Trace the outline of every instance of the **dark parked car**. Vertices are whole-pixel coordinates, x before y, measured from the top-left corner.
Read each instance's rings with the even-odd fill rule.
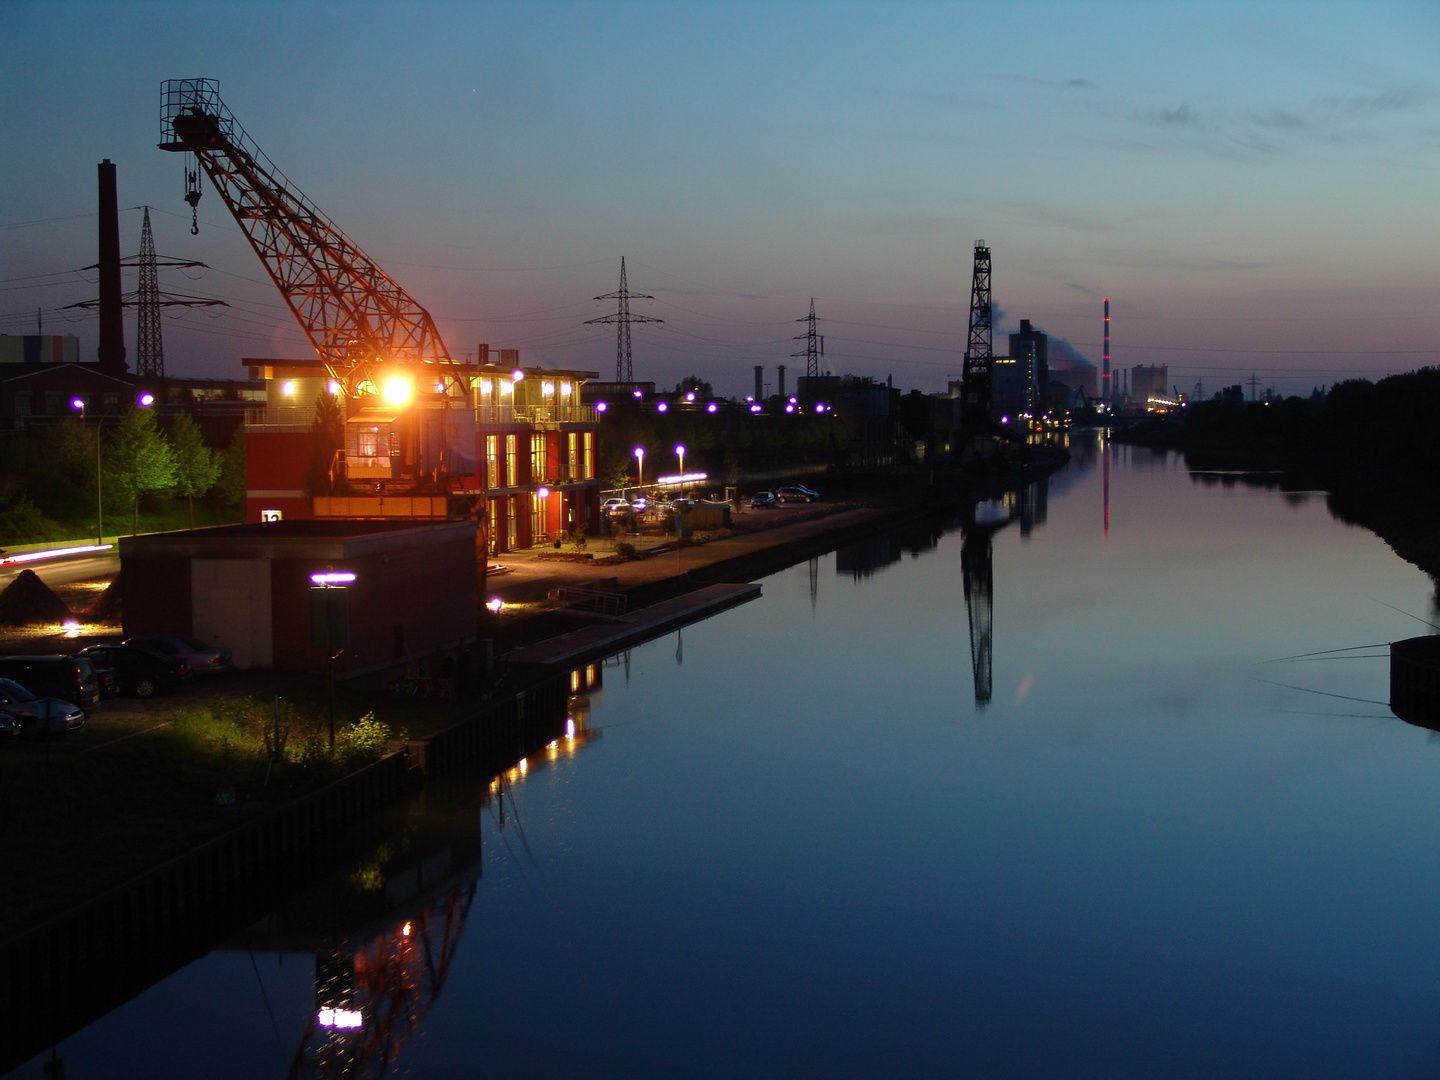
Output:
[[[84,657],[59,655],[37,655],[33,656],[0,656],[0,678],[10,679],[37,695],[55,697],[79,706],[88,714],[100,705],[99,681],[90,663]]]
[[[106,646],[101,645],[84,648],[80,654],[95,664],[111,669],[117,674],[121,692],[147,699],[162,690],[181,684],[191,676],[187,662],[131,645]]]
[[[779,488],[775,491],[775,500],[780,503],[795,502],[811,502],[816,500],[819,496],[800,486],[787,486]]]
[[[93,658],[89,658],[98,681],[100,697],[102,701],[119,696],[121,692],[119,676],[118,672],[111,668],[99,666]]]
[[[762,491],[754,494],[751,498],[749,504],[750,508],[762,508],[773,507],[776,503],[776,497],[774,493],[767,491]]]
[[[143,635],[126,639],[123,644],[142,648],[187,663],[192,674],[197,676],[215,674],[229,670],[233,667],[231,651],[227,648],[205,644],[192,638],[175,635]]]
[[[11,738],[18,737],[21,733],[21,725],[16,716],[8,712],[0,711],[0,744]]]
[[[79,706],[57,698],[38,696],[23,686],[9,679],[0,678],[0,706],[19,722],[23,734],[66,734],[83,726],[86,714]]]

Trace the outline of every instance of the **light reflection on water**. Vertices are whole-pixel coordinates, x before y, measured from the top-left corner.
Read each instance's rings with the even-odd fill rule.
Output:
[[[1431,1072],[1440,1062],[1439,745],[1388,715],[1385,660],[1263,662],[1412,635],[1429,605],[1432,585],[1367,532],[1332,520],[1321,497],[1300,499],[1224,477],[1192,478],[1175,456],[1085,446],[1054,481],[959,531],[921,525],[862,542],[767,579],[764,598],[616,658],[580,715],[579,732],[604,731],[577,753],[563,736],[490,785],[426,793],[430,806],[388,842],[411,846],[421,878],[413,895],[327,943],[324,895],[291,906],[288,935],[257,927],[246,949],[213,953],[65,1043],[68,1076],[286,1075],[370,1075],[387,1059],[408,1076],[1399,1076]],[[377,1016],[384,1001],[404,1041],[382,1048],[374,1021],[358,1035],[316,1030],[320,1006]],[[435,893],[424,891],[426,852],[463,850],[473,831],[474,860],[434,866]]]

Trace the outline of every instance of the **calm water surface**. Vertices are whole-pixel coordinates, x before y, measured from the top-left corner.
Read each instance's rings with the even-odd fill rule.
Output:
[[[410,1077],[1410,1077],[1440,1070],[1440,742],[1388,714],[1387,665],[1377,648],[1275,664],[1267,660],[1411,637],[1430,614],[1432,583],[1367,532],[1332,520],[1324,499],[1193,478],[1176,458],[1120,449],[1111,457],[1108,537],[1100,456],[1091,448],[1055,477],[1026,520],[996,529],[988,550],[993,596],[991,700],[978,708],[964,582],[970,570],[972,611],[983,617],[984,539],[938,528],[855,546],[765,580],[764,598],[647,645],[605,668],[576,738],[513,773],[497,799],[477,780],[427,794],[438,827],[475,831],[476,857],[439,866],[454,884],[419,915],[403,907],[367,925],[269,934],[265,927],[186,968],[58,1047],[68,1078],[399,1074]],[[367,1027],[342,1037],[313,1026],[333,964],[325,936],[367,987],[389,984],[397,997],[360,1002]],[[340,1068],[336,1047],[361,1058],[352,1073]],[[10,1075],[40,1078],[40,1058]]]

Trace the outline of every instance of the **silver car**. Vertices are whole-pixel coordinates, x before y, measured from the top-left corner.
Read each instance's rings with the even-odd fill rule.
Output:
[[[216,674],[233,669],[231,651],[227,648],[207,645],[195,639],[176,635],[144,635],[127,638],[122,644],[146,649],[174,659],[185,661],[189,666],[191,673],[198,676]]]
[[[22,731],[32,731],[37,734],[67,734],[82,727],[85,721],[85,712],[78,706],[54,697],[41,698],[12,680],[0,678],[0,706],[18,721]]]

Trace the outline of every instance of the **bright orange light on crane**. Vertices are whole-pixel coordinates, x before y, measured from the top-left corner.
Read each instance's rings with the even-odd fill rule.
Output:
[[[384,387],[384,397],[387,403],[398,406],[409,402],[413,393],[413,385],[410,380],[397,376],[386,380]]]

